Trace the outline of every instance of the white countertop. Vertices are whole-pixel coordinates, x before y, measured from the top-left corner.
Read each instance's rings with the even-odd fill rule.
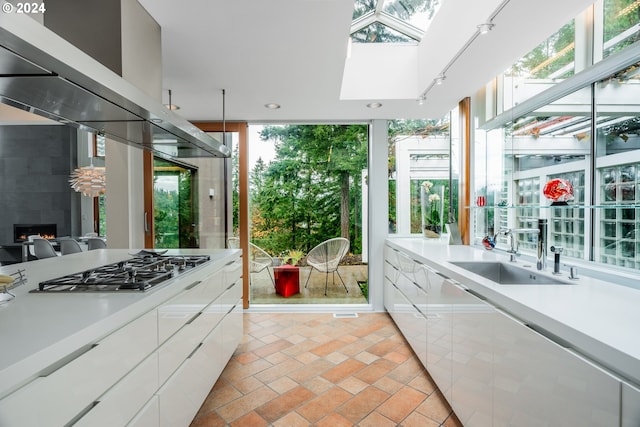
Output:
[[[405,238],[400,237],[387,239],[390,246],[414,254],[414,259],[432,267],[444,275],[457,281],[528,324],[535,324],[569,342],[574,349],[635,384],[640,386],[640,340],[637,333],[640,326],[640,290],[595,279],[579,274],[579,279],[574,281],[568,279],[567,274],[552,277],[564,280],[570,285],[501,285],[449,263],[463,261],[508,261],[508,254],[459,245],[451,246],[442,241],[415,237]],[[540,274],[535,268],[535,264],[518,259],[516,265],[525,266]],[[548,267],[544,274],[551,276],[552,267]]]
[[[31,379],[40,371],[72,353],[98,340],[177,294],[192,282],[191,278],[203,269],[220,268],[237,254],[239,250],[208,249],[171,250],[169,254],[209,254],[212,261],[198,266],[145,292],[69,293],[28,293],[36,288],[39,282],[130,258],[137,250],[103,249],[0,267],[0,274],[10,274],[19,269],[26,269],[27,282],[11,290],[16,298],[0,305],[0,340],[1,344],[0,359],[0,398]]]

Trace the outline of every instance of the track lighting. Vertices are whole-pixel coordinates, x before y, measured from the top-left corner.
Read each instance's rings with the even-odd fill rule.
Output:
[[[477,26],[477,27],[479,31],[480,35],[484,35],[491,31],[495,25],[489,22],[488,23],[484,23]]]
[[[426,100],[426,95],[421,95],[417,100],[418,105],[424,105],[424,103]]]
[[[440,75],[434,79],[435,86],[436,85],[441,85],[444,81],[446,78],[447,77],[443,74]]]

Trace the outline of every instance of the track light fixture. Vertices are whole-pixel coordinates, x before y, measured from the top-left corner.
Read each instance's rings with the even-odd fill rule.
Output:
[[[479,31],[480,35],[484,35],[491,31],[495,25],[489,22],[478,25],[477,27]]]
[[[434,79],[435,86],[436,85],[441,85],[444,81],[446,78],[447,77],[443,74],[440,75]]]
[[[424,103],[426,100],[426,95],[422,94],[417,100],[418,105],[424,105]]]

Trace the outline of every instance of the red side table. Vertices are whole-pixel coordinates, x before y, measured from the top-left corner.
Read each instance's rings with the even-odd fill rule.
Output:
[[[283,266],[273,267],[274,274],[276,293],[284,297],[288,297],[295,294],[299,293],[299,268],[288,264]]]

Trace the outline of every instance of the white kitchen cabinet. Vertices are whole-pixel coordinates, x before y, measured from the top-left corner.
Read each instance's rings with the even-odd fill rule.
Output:
[[[621,427],[636,427],[640,426],[640,388],[637,387],[626,382],[621,382],[622,390],[621,397],[622,395]]]
[[[227,289],[219,299],[218,303],[213,305],[214,309],[225,311],[222,319],[205,338],[192,352],[161,388],[158,392],[160,415],[160,425],[170,427],[188,425],[191,421],[237,346],[242,336],[241,281],[238,281]]]
[[[68,421],[78,417],[91,408],[96,400],[111,386],[130,371],[157,347],[157,313],[152,311],[131,322],[100,341],[89,350],[51,373],[32,382],[0,401],[0,425],[11,425],[12,420],[21,420],[23,425],[38,426],[65,425]]]
[[[429,291],[426,314],[427,336],[427,345],[426,368],[429,373],[446,399],[451,403],[452,382],[453,326],[453,306],[451,295],[454,285],[443,277],[432,270],[428,270]]]
[[[228,296],[228,287],[239,280],[241,271],[241,261],[228,262],[220,272],[195,283],[192,287],[158,308],[160,343],[164,337],[168,337],[159,349],[159,383],[163,384],[201,341],[222,319],[229,309]],[[239,293],[236,298],[241,298],[241,287]]]
[[[160,425],[159,404],[157,396],[153,396],[130,422],[126,424],[126,427],[157,427]]]
[[[493,380],[493,359],[494,355],[493,340],[493,324],[496,314],[495,308],[458,286],[444,283],[448,289],[452,304],[452,343],[451,364],[452,368],[451,403],[458,417],[464,426],[492,426]]]
[[[424,364],[426,356],[426,320],[422,314],[414,307],[401,290],[390,284],[388,285],[392,288],[390,294],[392,301],[392,318],[400,330],[420,361]]]
[[[242,290],[242,283],[240,279],[230,288],[227,291],[223,296],[222,308],[228,310],[222,322],[223,334],[222,356],[225,362],[231,358],[241,339],[243,334]]]
[[[52,367],[43,369],[43,375],[0,400],[0,426],[60,426],[67,425],[90,426],[121,426],[128,425],[140,427],[167,425],[188,425],[224,367],[242,337],[241,274],[241,260],[238,253],[233,260],[220,269],[204,268],[187,277],[193,281],[176,295],[160,305],[149,305],[144,314],[95,343],[89,343],[79,351]],[[191,418],[180,424],[171,424],[160,416],[161,409],[159,388],[177,391],[175,395],[165,394],[165,408],[168,395],[175,403],[185,398],[190,403],[179,407],[178,413],[190,413]],[[181,385],[172,388],[171,384]]]
[[[620,417],[620,384],[618,380],[583,358],[561,346],[509,316],[499,312],[494,327],[494,426],[500,427],[517,425],[528,426],[546,425],[555,426],[618,426]]]
[[[158,388],[158,353],[153,353],[139,365],[121,381],[97,400],[96,405],[75,424],[76,427],[103,427],[124,426],[153,395]]]

